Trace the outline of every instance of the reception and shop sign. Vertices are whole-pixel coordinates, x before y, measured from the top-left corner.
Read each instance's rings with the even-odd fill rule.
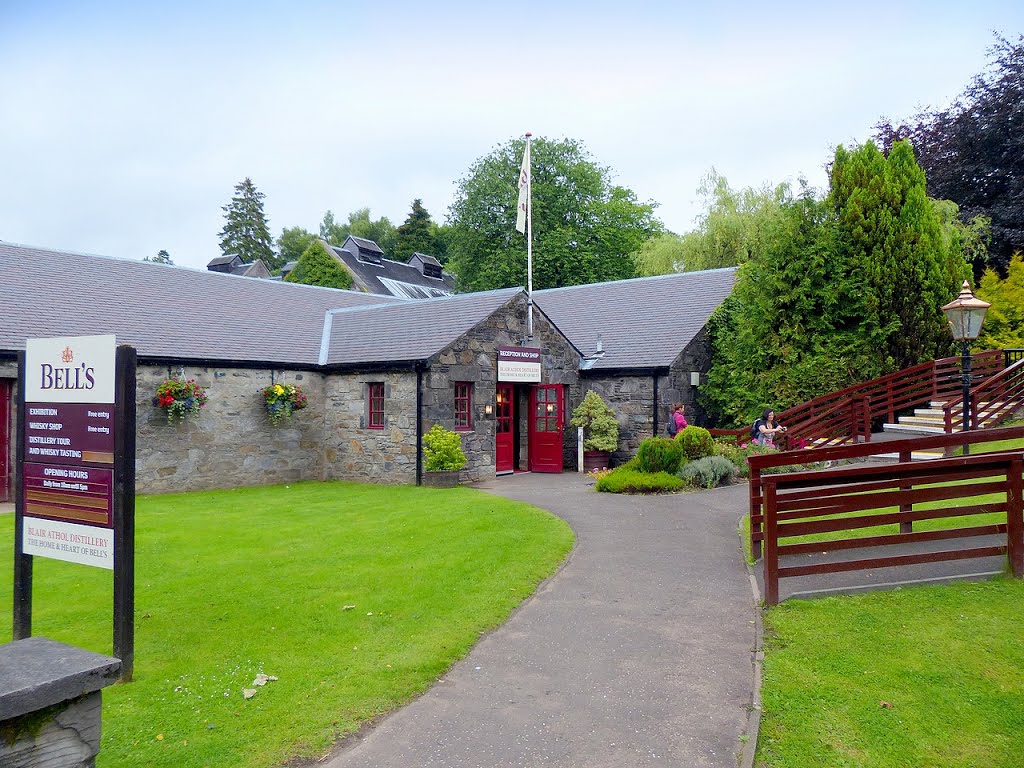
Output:
[[[498,365],[497,380],[500,382],[541,383],[541,352],[540,348],[520,347],[498,347]]]

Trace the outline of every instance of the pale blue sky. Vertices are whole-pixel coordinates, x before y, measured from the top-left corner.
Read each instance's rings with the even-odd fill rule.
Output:
[[[459,177],[490,148],[528,130],[539,136],[578,138],[640,198],[656,200],[661,219],[676,232],[692,228],[700,180],[713,165],[736,187],[806,177],[817,186],[825,185],[824,165],[836,144],[863,141],[881,116],[908,116],[924,105],[946,105],[983,66],[994,29],[1014,39],[1024,30],[1024,3],[1003,1],[835,4],[807,3],[575,2],[458,3],[352,2],[139,2],[0,0],[0,240],[138,259],[166,248],[177,264],[199,267],[219,254],[217,234],[234,185],[248,175],[266,196],[265,208],[275,237],[285,225],[315,229],[327,208],[340,217],[361,206],[400,224],[416,196],[442,221]]]

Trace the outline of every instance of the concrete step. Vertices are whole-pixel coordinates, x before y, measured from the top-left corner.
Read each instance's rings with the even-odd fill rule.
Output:
[[[942,419],[944,419],[944,411],[940,408],[917,408],[914,412],[914,416],[927,418],[928,417]]]
[[[882,425],[885,432],[918,435],[933,435],[946,434],[943,426],[934,426],[916,425],[896,423],[886,423]]]
[[[928,416],[900,416],[897,422],[902,425],[933,426],[940,427],[944,427],[944,419],[941,415],[937,418]]]
[[[922,461],[933,460],[943,458],[944,452],[920,451],[911,451],[911,461]],[[900,457],[898,453],[882,453],[874,456],[871,458],[899,461]]]

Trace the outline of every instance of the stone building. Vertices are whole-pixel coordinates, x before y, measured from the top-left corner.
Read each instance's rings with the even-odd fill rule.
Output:
[[[535,292],[534,339],[526,338],[526,295],[520,288],[413,301],[387,296],[236,277],[231,274],[0,244],[0,499],[10,497],[16,436],[17,356],[28,338],[109,334],[137,349],[137,485],[139,492],[161,492],[336,478],[376,482],[419,483],[423,472],[422,435],[436,422],[460,432],[468,461],[462,479],[474,480],[514,471],[556,471],[575,467],[575,435],[567,417],[587,388],[604,393],[624,426],[619,458],[627,457],[641,438],[656,432],[668,403],[677,398],[693,400],[690,376],[708,367],[701,331],[710,313],[731,287],[732,273],[727,271]],[[170,377],[193,378],[208,390],[209,401],[199,416],[172,425],[152,402],[157,385]],[[274,426],[267,417],[259,392],[271,383],[294,383],[305,391],[310,405]],[[686,285],[700,295],[679,299]]]

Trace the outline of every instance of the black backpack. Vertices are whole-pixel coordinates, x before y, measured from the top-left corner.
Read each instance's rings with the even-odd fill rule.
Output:
[[[666,431],[668,436],[672,438],[676,436],[678,432],[674,415],[674,411],[670,416],[666,426]]]
[[[755,439],[759,437],[759,432],[760,426],[764,423],[762,419],[758,418],[754,423],[751,430],[750,435],[751,439]]]

